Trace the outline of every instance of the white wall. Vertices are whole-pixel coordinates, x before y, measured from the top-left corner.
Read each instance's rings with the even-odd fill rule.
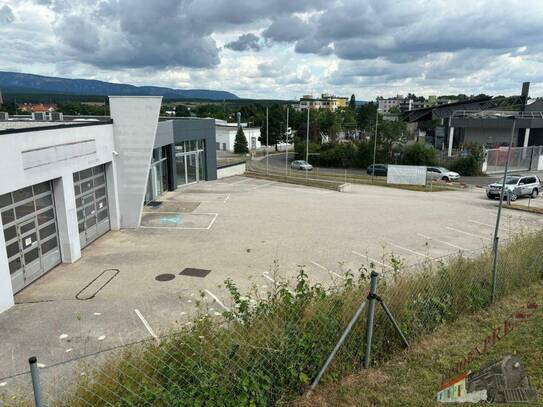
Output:
[[[125,228],[137,228],[140,224],[149,171],[156,132],[162,97],[146,96],[115,96],[109,98],[111,115],[113,122],[115,148],[118,154],[115,158],[115,164],[117,175],[117,192],[120,217],[120,227]]]
[[[111,161],[114,148],[113,139],[113,126],[109,124],[96,125],[79,127],[67,126],[61,129],[33,130],[27,132],[0,134],[0,194],[11,192],[24,187],[51,180],[53,184],[59,234],[59,242],[64,262],[74,262],[81,256],[76,214],[72,173]],[[3,233],[0,234],[0,313],[13,305],[13,293]]]
[[[223,143],[226,143],[226,150],[232,152],[234,151],[235,137],[238,129],[234,127],[216,126],[216,142],[220,144],[220,150],[223,151]],[[243,128],[244,133],[248,143],[248,147],[251,151],[252,147],[251,138],[254,137],[256,138],[256,150],[262,147],[259,140],[260,134],[260,128]]]
[[[217,179],[220,179],[237,175],[242,175],[245,173],[246,169],[246,163],[243,163],[239,164],[217,169]]]

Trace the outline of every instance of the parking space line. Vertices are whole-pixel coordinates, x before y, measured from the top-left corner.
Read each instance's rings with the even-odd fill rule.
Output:
[[[279,284],[271,277],[266,273],[268,272],[264,272],[263,275],[264,277],[273,283],[276,288]],[[292,289],[287,288],[288,291],[293,295],[295,295],[294,291],[290,290]]]
[[[316,262],[312,261],[311,262],[311,263],[319,268],[320,268],[340,278],[345,279],[345,277],[329,269],[328,269],[322,265]]]
[[[224,200],[223,204],[224,203],[226,203],[230,198],[230,194],[228,194]]]
[[[154,339],[159,343],[160,343],[160,339],[158,337],[152,329],[147,321],[138,309],[136,309],[134,310],[144,325],[145,327]]]
[[[445,226],[446,229],[450,230],[466,235],[480,239],[484,239],[490,241],[492,240],[490,238],[464,231],[448,226]]]
[[[433,260],[435,260],[433,258],[428,255],[424,254],[419,252],[396,244],[390,241],[385,240],[385,242],[401,250],[403,250],[419,256]]]
[[[445,241],[430,237],[420,233],[417,233],[417,235],[424,238],[425,239],[435,241],[458,249],[464,251],[469,251],[469,249],[464,249],[466,248],[461,247]]]
[[[388,268],[392,270],[394,270],[395,269],[391,266],[381,262],[368,256],[369,255],[364,255],[354,250],[351,250],[352,253],[363,258],[365,258],[370,261],[381,265]]]
[[[223,304],[216,295],[213,294],[210,290],[206,289],[204,291],[211,297],[215,300],[214,301],[224,309],[227,311],[230,311],[230,308]]]
[[[235,185],[247,182],[253,179],[251,178],[245,178],[247,179],[242,179],[242,180],[231,183],[229,184],[231,185]]]
[[[495,227],[495,225],[485,223],[470,219],[467,221],[481,226],[485,226],[494,229]],[[511,229],[502,222],[500,225],[500,227],[507,229]]]

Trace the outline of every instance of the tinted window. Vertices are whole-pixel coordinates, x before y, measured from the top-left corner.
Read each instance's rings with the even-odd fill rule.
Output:
[[[41,245],[42,253],[43,254],[44,254],[56,248],[58,244],[57,245],[57,241],[56,237],[49,240]]]
[[[50,191],[50,184],[49,182],[46,182],[35,185],[33,188],[34,188],[34,194],[36,195]]]
[[[48,207],[52,205],[52,199],[51,195],[47,195],[40,198],[36,199],[36,209],[39,210]]]
[[[27,187],[13,192],[13,197],[15,202],[18,202],[28,198],[32,197],[33,193],[32,192],[32,187]]]
[[[11,194],[7,193],[9,194],[0,195],[0,207],[3,207],[11,204],[12,203]]]
[[[15,220],[14,212],[13,209],[8,209],[10,210],[6,210],[1,213],[2,223],[5,225]]]
[[[34,202],[33,200],[32,200],[16,207],[15,210],[17,218],[19,219],[25,216],[34,212],[35,211]]]

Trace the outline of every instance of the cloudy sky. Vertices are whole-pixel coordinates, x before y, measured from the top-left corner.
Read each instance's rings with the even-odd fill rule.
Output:
[[[348,96],[354,92],[360,101],[410,92],[425,95],[457,93],[519,94],[522,81],[532,81],[531,96],[543,96],[543,0],[93,0],[0,0],[0,70],[6,70],[74,78],[86,78],[145,85],[228,90],[242,97],[257,98],[298,98],[301,94],[327,92]]]

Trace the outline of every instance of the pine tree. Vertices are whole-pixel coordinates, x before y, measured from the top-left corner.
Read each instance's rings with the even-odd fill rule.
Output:
[[[240,126],[236,134],[234,145],[234,152],[238,154],[245,154],[249,152],[247,140],[244,134],[242,127]]]
[[[350,99],[349,106],[349,108],[353,110],[353,111],[356,110],[356,103],[355,96],[353,93]]]

